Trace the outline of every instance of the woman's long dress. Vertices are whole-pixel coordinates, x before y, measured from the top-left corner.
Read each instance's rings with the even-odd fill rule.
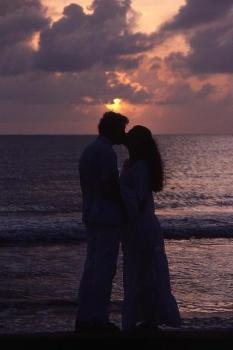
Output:
[[[171,291],[168,263],[165,251],[163,235],[159,222],[154,212],[155,208],[151,188],[149,171],[145,161],[139,160],[130,167],[123,169],[120,180],[121,186],[121,192],[128,216],[128,223],[126,231],[122,238],[122,243],[124,266],[123,282],[124,284],[124,297],[122,319],[122,323],[123,329],[131,329],[135,327],[138,321],[142,321],[148,323],[164,324],[172,326],[179,326],[181,321],[179,312],[176,301]]]

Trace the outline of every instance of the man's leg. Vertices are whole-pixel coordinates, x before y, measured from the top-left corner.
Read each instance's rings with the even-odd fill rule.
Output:
[[[112,288],[112,281],[116,271],[117,259],[119,250],[120,230],[115,228],[97,227],[88,228],[88,241],[87,256],[84,271],[80,285],[78,303],[79,303],[78,318],[78,322],[83,322],[94,321],[100,323],[104,323],[108,322],[108,309],[110,301]]]
[[[87,239],[86,258],[82,275],[80,282],[78,294],[78,312],[76,321],[77,323],[86,322],[91,320],[92,308],[93,297],[92,296],[93,291],[92,288],[92,284],[94,269],[95,260],[96,242],[96,236],[90,233],[92,233],[87,227]]]

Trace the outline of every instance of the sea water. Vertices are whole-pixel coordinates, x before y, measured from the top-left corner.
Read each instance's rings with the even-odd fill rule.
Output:
[[[81,221],[81,195],[78,174],[78,161],[83,148],[93,140],[96,136],[0,136],[0,301],[0,333],[73,330],[74,325],[78,288],[85,258],[85,230]],[[166,177],[165,191],[155,196],[156,211],[163,228],[171,278],[172,289],[182,314],[200,315],[227,314],[232,315],[233,305],[233,184],[233,135],[157,135],[156,138],[164,161]],[[112,297],[119,314],[119,304],[123,298],[122,281],[122,255],[120,252],[117,275],[114,280]],[[113,147],[118,155],[119,172],[124,160],[128,157],[126,149],[122,146]]]

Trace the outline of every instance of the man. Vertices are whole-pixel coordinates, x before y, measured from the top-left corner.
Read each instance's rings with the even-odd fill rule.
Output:
[[[79,290],[78,303],[78,312],[76,322],[76,330],[81,333],[96,332],[107,332],[114,333],[119,329],[109,321],[108,309],[110,303],[112,287],[112,281],[115,275],[119,246],[121,229],[124,223],[124,212],[120,194],[119,183],[119,177],[117,165],[117,158],[112,146],[115,145],[123,144],[126,136],[125,129],[128,122],[128,118],[118,113],[112,112],[105,112],[98,125],[99,135],[96,140],[85,149],[80,159],[79,166],[80,182],[83,199],[83,220],[87,229],[87,255]]]

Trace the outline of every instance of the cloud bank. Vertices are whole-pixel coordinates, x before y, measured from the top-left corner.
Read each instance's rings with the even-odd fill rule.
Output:
[[[114,98],[119,98],[126,103],[121,112],[131,113],[133,118],[148,122],[151,127],[156,120],[156,127],[160,132],[185,130],[189,132],[198,125],[200,132],[208,129],[213,132],[220,126],[216,111],[221,111],[229,130],[233,130],[232,114],[233,108],[232,96],[233,72],[233,0],[188,0],[173,17],[161,25],[160,29],[148,34],[135,29],[138,15],[134,8],[134,1],[126,0],[94,0],[88,13],[79,5],[72,3],[65,7],[62,16],[54,23],[40,0],[0,0],[0,124],[4,130],[24,130],[15,115],[19,113],[25,115],[20,119],[25,128],[30,124],[29,130],[33,130],[32,123],[37,123],[38,130],[51,130],[51,125],[70,125],[70,121],[78,122],[77,132],[86,132],[95,130],[92,116],[102,112]],[[178,37],[182,37],[186,44],[186,50],[175,44]],[[169,52],[164,54],[162,45],[169,47]]]

